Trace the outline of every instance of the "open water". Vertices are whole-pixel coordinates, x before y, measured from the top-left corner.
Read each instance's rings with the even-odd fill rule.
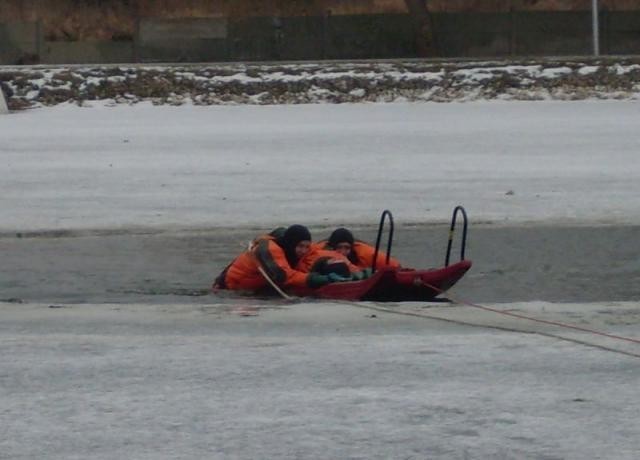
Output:
[[[249,240],[268,229],[218,229],[204,231],[170,231],[147,233],[123,231],[88,234],[39,234],[5,235],[0,238],[0,300],[61,303],[100,303],[104,302],[141,303],[201,303],[225,301],[208,292],[211,281],[243,248]],[[505,302],[535,300],[558,302],[624,301],[640,299],[640,226],[497,226],[486,224],[470,226],[465,257],[473,261],[474,266],[452,291],[459,297],[478,302]],[[417,225],[396,227],[392,254],[408,267],[425,268],[443,266],[448,233],[448,225]],[[377,226],[353,229],[357,238],[375,241]],[[327,238],[331,228],[311,229],[315,238]],[[460,253],[458,232],[451,258],[457,260]]]

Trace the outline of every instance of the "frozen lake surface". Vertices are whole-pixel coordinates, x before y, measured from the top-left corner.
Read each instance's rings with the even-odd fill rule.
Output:
[[[374,458],[637,459],[640,435],[638,388],[640,359],[532,333],[517,333],[371,310],[359,306],[327,303],[306,303],[256,308],[250,305],[77,305],[61,309],[37,304],[0,304],[2,436],[0,442],[3,458],[101,459],[124,458]],[[501,304],[499,308],[549,319],[570,321],[623,334],[638,334],[640,304],[607,302],[592,304]],[[402,305],[402,310],[468,322],[555,334],[637,353],[639,346],[553,326],[533,324],[460,306]]]
[[[640,224],[640,162],[636,161],[640,142],[640,104],[628,101],[585,101],[577,102],[494,102],[435,104],[385,104],[204,107],[137,106],[89,108],[66,106],[14,114],[0,119],[0,132],[3,179],[0,183],[1,233],[60,230],[155,228],[268,227],[290,222],[318,225],[376,223],[381,210],[390,208],[399,222],[447,222],[454,205],[464,204],[475,221],[512,224],[525,222],[619,224]]]
[[[582,102],[390,104],[254,107],[61,107],[0,116],[0,211],[0,459],[210,458],[483,459],[635,459],[640,448],[638,385],[640,378],[640,265],[640,164],[637,160],[640,134],[637,102]],[[247,239],[278,224],[307,223],[317,237],[325,237],[333,226],[352,224],[363,238],[372,239],[380,210],[392,209],[398,225],[394,253],[408,265],[431,266],[442,264],[451,209],[463,203],[472,218],[467,255],[475,264],[451,294],[455,297],[548,322],[540,323],[460,304],[395,304],[259,301],[203,295],[210,281]]]

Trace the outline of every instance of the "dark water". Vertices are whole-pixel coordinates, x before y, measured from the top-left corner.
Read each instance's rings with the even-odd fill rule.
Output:
[[[21,236],[4,236],[0,238],[0,300],[53,303],[105,302],[204,303],[221,300],[208,293],[211,281],[258,231],[250,229],[216,230],[209,231],[145,234],[107,234],[88,236],[59,235]],[[475,302],[502,302],[536,300],[575,302],[640,299],[640,226],[608,227],[569,227],[531,226],[500,227],[471,225],[465,257],[474,261],[474,266],[453,290],[456,296]],[[407,266],[421,268],[441,266],[444,261],[448,231],[447,226],[409,226],[396,228],[393,254]],[[358,229],[355,236],[372,241],[375,237],[376,227]],[[319,238],[326,237],[330,230],[315,230],[314,235]],[[457,260],[459,249],[454,247],[452,260]]]

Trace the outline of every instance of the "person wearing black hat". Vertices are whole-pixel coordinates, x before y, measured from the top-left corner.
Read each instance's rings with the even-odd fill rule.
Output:
[[[313,272],[307,273],[295,269],[299,260],[308,253],[311,243],[311,235],[307,227],[295,224],[282,231],[281,227],[268,234],[254,240],[249,249],[234,260],[216,279],[213,285],[214,289],[248,290],[256,291],[266,287],[270,281],[283,288],[308,286],[313,287],[318,287],[331,282],[343,280],[341,278]]]
[[[328,246],[337,251],[348,257],[350,256],[355,257],[352,250],[354,243],[354,238],[352,232],[345,228],[341,227],[333,231],[328,240],[327,243]]]
[[[311,244],[311,234],[306,226],[295,224],[286,229],[282,236],[277,238],[276,242],[284,251],[287,261],[291,267],[295,267],[300,259],[308,252]]]
[[[318,243],[323,248],[333,250],[342,254],[347,257],[352,264],[364,270],[372,267],[375,253],[375,247],[364,242],[355,239],[351,231],[343,227],[333,230],[328,240]],[[386,262],[387,255],[383,252],[379,250],[376,264],[376,268],[387,267],[399,268],[400,264],[398,260],[390,257],[388,265]]]

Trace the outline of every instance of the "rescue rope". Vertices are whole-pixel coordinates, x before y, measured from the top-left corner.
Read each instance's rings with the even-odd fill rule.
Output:
[[[530,331],[503,326],[493,325],[486,325],[448,318],[441,317],[417,312],[409,312],[376,305],[364,305],[360,303],[345,301],[344,303],[361,308],[377,311],[389,313],[437,320],[450,323],[474,327],[494,329],[509,332],[532,334],[553,338],[590,347],[602,350],[616,353],[636,358],[640,358],[640,354],[628,351],[618,349],[577,339],[540,331]],[[640,345],[640,340],[607,333],[591,329],[559,322],[540,319],[488,307],[483,306],[459,299],[448,296],[449,299],[456,303],[491,312],[551,325],[577,330],[618,340],[626,341]],[[426,286],[441,294],[446,292],[426,283],[422,283]]]
[[[266,272],[260,264],[252,250],[254,248],[255,240],[252,240],[248,244],[242,243],[241,244],[246,247],[246,251],[250,253],[256,261],[257,264],[257,268],[259,272],[263,277],[275,290],[278,294],[286,300],[290,301],[294,298],[284,292],[272,279]]]
[[[582,340],[539,331],[530,331],[503,326],[478,324],[465,321],[425,314],[424,313],[404,311],[385,307],[372,305],[364,305],[360,303],[347,301],[343,301],[342,303],[361,308],[382,312],[442,321],[454,324],[480,328],[493,329],[502,331],[529,334],[533,334],[557,339],[582,345],[606,351],[612,352],[637,358],[640,358],[640,354],[617,349],[603,345],[596,344]]]
[[[342,301],[341,303],[376,311],[437,320],[467,326],[493,329],[510,332],[533,334],[561,340],[637,358],[640,358],[640,354],[617,349],[602,345],[592,343],[582,340],[539,331],[529,331],[502,326],[478,324],[414,312],[401,311],[380,306],[364,305],[360,303],[349,301]],[[490,312],[517,318],[579,331],[640,345],[640,340],[608,333],[592,329],[551,320],[546,320],[484,306],[460,299],[448,296],[453,302]],[[279,288],[262,267],[258,265],[258,270],[265,279],[276,291],[283,298],[289,301],[295,299]],[[445,291],[427,283],[421,283],[439,294],[444,294]]]
[[[281,296],[285,299],[287,300],[291,300],[294,298],[287,294],[281,289],[277,286],[277,285],[260,265],[258,265],[258,270],[260,273],[265,279],[276,291]]]
[[[415,312],[400,311],[386,307],[367,305],[350,301],[342,301],[341,303],[376,311],[437,320],[467,326],[493,329],[510,332],[533,334],[561,340],[633,357],[640,358],[640,354],[617,349],[602,345],[592,343],[582,340],[539,331],[529,331],[502,326],[478,324]],[[541,319],[484,306],[450,296],[449,299],[458,304],[465,305],[482,310],[517,318],[579,331],[623,341],[640,344],[640,340],[636,339],[607,333],[591,329],[560,322]],[[285,299],[290,301],[294,299],[279,288],[262,267],[257,267],[261,274],[270,285]],[[444,290],[423,282],[425,286],[441,294],[445,294]]]
[[[627,342],[638,344],[640,344],[640,339],[636,339],[612,334],[588,328],[555,321],[540,319],[516,313],[509,312],[489,307],[484,306],[467,301],[459,300],[449,296],[450,299],[457,303],[469,306],[483,310],[530,321],[557,326],[589,333]],[[445,293],[444,291],[426,283],[422,283],[427,287],[441,294]]]

